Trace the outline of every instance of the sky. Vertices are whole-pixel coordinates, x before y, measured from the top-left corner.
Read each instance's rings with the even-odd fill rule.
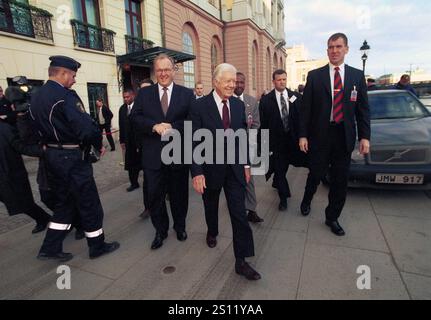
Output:
[[[287,47],[300,44],[304,44],[308,52],[308,59],[315,59],[326,57],[326,43],[330,35],[336,32],[342,32],[346,34],[349,40],[349,52],[344,61],[348,64],[362,70],[362,64],[360,48],[366,39],[370,47],[366,64],[366,74],[376,77],[390,73],[401,73],[409,70],[419,68],[431,73],[431,1],[427,0],[310,0],[284,0],[285,20],[285,31]]]

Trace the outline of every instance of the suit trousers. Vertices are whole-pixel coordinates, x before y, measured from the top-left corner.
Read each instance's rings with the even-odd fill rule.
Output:
[[[273,155],[274,159],[274,181],[277,186],[278,191],[280,200],[284,200],[287,198],[291,197],[291,193],[286,175],[289,167],[289,154],[292,149],[293,151],[293,140],[290,136],[290,134],[286,134],[283,138],[281,143],[277,146],[277,150],[275,150]]]
[[[180,232],[185,231],[186,225],[185,221],[188,209],[188,193],[189,169],[187,166],[177,167],[162,164],[160,169],[144,169],[144,180],[146,181],[148,200],[148,208],[151,213],[151,220],[155,228],[157,233],[167,233],[169,228],[169,219],[166,206],[166,194],[168,194],[173,221],[173,227],[175,231]]]
[[[329,170],[330,176],[330,188],[328,198],[329,203],[325,211],[326,219],[332,221],[337,220],[340,215],[345,203],[347,192],[347,187],[351,156],[351,152],[347,151],[345,136],[344,124],[331,125],[329,129],[329,145],[316,149],[310,146],[310,171],[308,176],[303,201],[305,203],[310,204],[319,184],[321,180]]]
[[[115,150],[115,143],[113,139],[111,131],[111,127],[110,123],[106,123],[103,125],[99,125],[101,131],[103,132],[104,129],[106,136],[106,137],[110,145],[111,150]]]
[[[224,182],[222,187],[224,191],[232,226],[234,254],[236,258],[242,258],[254,256],[254,247],[252,231],[248,222],[244,204],[245,200],[245,187],[237,180],[233,171],[230,166],[227,166]],[[221,189],[211,189],[208,185],[202,196],[205,210],[205,217],[208,229],[208,234],[214,237],[218,236],[218,218],[219,198]]]

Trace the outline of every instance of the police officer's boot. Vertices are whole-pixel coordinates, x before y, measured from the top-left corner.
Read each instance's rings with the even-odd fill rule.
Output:
[[[116,250],[120,247],[119,243],[115,241],[110,243],[105,242],[104,239],[104,234],[94,238],[87,238],[87,240],[89,248],[89,255],[90,259],[94,259],[106,254],[110,253]]]
[[[62,251],[63,249],[62,245],[65,237],[67,233],[66,230],[58,230],[48,229],[43,243],[41,248],[37,257],[40,260],[57,260],[63,262],[73,259],[73,255],[70,253],[66,253]]]

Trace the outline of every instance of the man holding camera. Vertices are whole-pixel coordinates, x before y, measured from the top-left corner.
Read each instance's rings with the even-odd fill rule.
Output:
[[[103,212],[93,175],[92,164],[82,152],[92,146],[103,155],[106,151],[102,144],[102,135],[96,124],[85,111],[81,100],[74,90],[70,89],[75,82],[76,73],[80,65],[77,61],[65,56],[50,56],[49,79],[32,97],[30,111],[35,128],[40,132],[42,143],[46,146],[45,157],[48,171],[51,177],[49,182],[59,201],[55,209],[54,214],[48,226],[48,230],[38,256],[40,260],[52,259],[64,262],[73,258],[73,254],[63,252],[62,243],[71,225],[74,215],[74,206],[77,204],[89,249],[89,255],[91,259],[116,250],[119,246],[119,242],[105,243],[104,238],[104,233],[102,228]]]

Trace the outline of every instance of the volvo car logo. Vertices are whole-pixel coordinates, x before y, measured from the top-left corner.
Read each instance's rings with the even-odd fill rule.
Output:
[[[402,156],[408,152],[412,150],[411,149],[407,149],[403,151],[396,150],[395,152],[394,152],[392,157],[388,158],[385,162],[389,162],[393,160],[397,160],[402,159]]]

